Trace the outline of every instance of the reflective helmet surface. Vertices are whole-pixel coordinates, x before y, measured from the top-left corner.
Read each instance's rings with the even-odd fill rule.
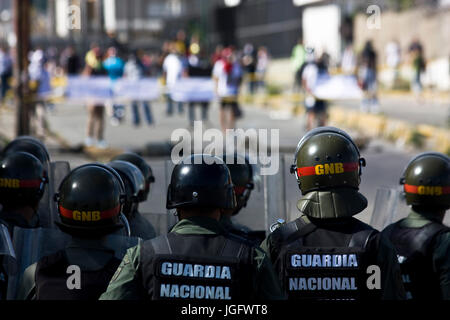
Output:
[[[123,226],[120,219],[124,197],[124,185],[118,173],[108,166],[95,163],[83,165],[74,169],[64,178],[59,187],[59,192],[55,195],[55,199],[58,203],[58,210],[61,222],[56,222],[59,227],[65,232],[82,236],[101,236],[105,234],[113,232]]]
[[[411,160],[406,167],[400,180],[406,196],[406,203],[409,205],[435,207],[447,209],[450,207],[450,158],[444,154],[433,152],[426,152],[418,155]]]
[[[40,160],[44,167],[47,168],[50,161],[50,157],[47,149],[43,143],[39,140],[33,137],[29,136],[19,136],[6,145],[3,151],[4,156],[5,155],[16,152],[21,151],[30,153]]]
[[[294,163],[291,168],[291,173],[294,173],[300,188],[303,194],[316,190],[324,190],[343,187],[358,189],[360,182],[361,167],[365,165],[365,160],[361,158],[358,148],[349,135],[345,132],[337,128],[331,127],[320,127],[310,131],[300,140],[295,153]]]
[[[111,161],[117,160],[121,160],[129,162],[133,164],[139,168],[145,179],[145,184],[144,189],[141,193],[139,197],[141,202],[146,201],[148,197],[150,190],[150,185],[155,182],[155,178],[153,174],[152,170],[149,164],[139,155],[131,152],[127,152],[114,157]]]
[[[172,172],[170,184],[168,188],[166,208],[168,209],[193,206],[194,207],[203,207],[233,209],[237,206],[229,169],[220,158],[209,155],[196,154],[187,157],[180,161],[174,168]]]
[[[25,205],[35,205],[41,199],[44,192],[47,181],[44,168],[40,160],[30,153],[24,152],[15,152],[5,155],[0,162],[0,200],[2,204]]]
[[[236,197],[237,205],[236,209],[232,214],[237,214],[239,210],[243,207],[245,207],[250,196],[251,192],[254,188],[253,174],[253,170],[252,166],[249,162],[248,158],[237,154],[232,154],[230,155],[224,155],[223,159],[227,166],[230,171],[232,181]]]
[[[112,167],[121,177],[124,183],[125,187],[126,199],[123,208],[123,213],[128,217],[136,208],[136,206],[142,196],[142,192],[144,192],[145,188],[145,181],[144,177],[141,172],[136,166],[129,162],[120,160],[115,160],[108,163],[108,166]]]

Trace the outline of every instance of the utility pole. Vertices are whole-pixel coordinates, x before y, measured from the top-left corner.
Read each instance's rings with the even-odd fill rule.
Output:
[[[15,56],[14,70],[15,86],[14,90],[15,94],[16,112],[16,135],[30,135],[30,94],[28,84],[28,55],[30,43],[30,12],[31,0],[14,0],[13,9],[14,7],[14,26],[16,38],[16,42],[14,54]]]

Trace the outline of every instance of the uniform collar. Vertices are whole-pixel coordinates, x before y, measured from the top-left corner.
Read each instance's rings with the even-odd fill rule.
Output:
[[[441,223],[443,222],[440,220],[440,216],[435,214],[436,213],[428,212],[422,212],[420,213],[411,209],[411,211],[408,216],[407,219],[420,220],[426,222],[431,221]]]
[[[226,233],[224,228],[219,221],[212,218],[199,216],[194,216],[196,217],[191,217],[180,220],[177,224],[173,227],[171,232],[182,234],[221,234]]]
[[[230,216],[228,216],[222,215],[219,221],[225,229],[231,228],[233,225],[233,223]]]

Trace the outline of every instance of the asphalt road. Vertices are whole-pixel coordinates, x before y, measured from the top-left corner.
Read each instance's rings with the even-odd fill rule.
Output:
[[[403,120],[415,125],[424,124],[447,128],[450,126],[450,96],[447,102],[441,99],[439,100],[425,100],[419,103],[417,100],[410,96],[403,97],[387,96],[383,96],[379,98],[380,108],[380,113],[394,119]],[[335,102],[334,105],[343,107],[355,110],[359,110],[360,106],[359,102],[355,101],[342,101],[340,102]]]

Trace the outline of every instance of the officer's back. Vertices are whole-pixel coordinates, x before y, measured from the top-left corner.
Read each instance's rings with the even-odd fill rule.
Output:
[[[303,198],[296,204],[303,215],[295,220],[280,226],[261,245],[269,254],[286,292],[290,299],[311,299],[315,300],[332,299],[400,299],[404,294],[401,283],[399,269],[392,244],[371,227],[353,217],[367,206],[367,199],[358,192],[361,167],[366,164],[360,156],[358,148],[347,134],[341,130],[331,127],[321,127],[310,131],[299,141],[291,173],[295,173]],[[368,277],[375,272],[371,289],[368,286]],[[380,272],[374,271],[370,265],[376,266]],[[378,275],[379,281],[374,280]]]
[[[74,169],[61,182],[56,198],[58,203],[59,221],[54,221],[62,232],[58,234],[49,230],[43,234],[52,234],[54,243],[47,243],[55,246],[54,252],[45,256],[25,270],[18,296],[19,299],[54,300],[96,300],[105,289],[121,261],[115,254],[115,250],[122,242],[122,238],[118,234],[115,243],[112,234],[123,227],[121,220],[122,199],[125,195],[123,182],[115,171],[109,167],[99,164],[87,164]],[[50,242],[43,238],[43,243]]]
[[[203,299],[219,300],[254,299],[279,299],[283,297],[272,268],[264,253],[241,238],[228,233],[219,222],[221,210],[235,208],[236,202],[229,170],[221,159],[206,155],[194,155],[186,158],[174,167],[167,195],[167,209],[176,208],[179,221],[172,229],[170,233],[147,241],[128,251],[102,299],[175,299],[180,300]]]
[[[411,206],[411,211],[407,217],[388,226],[383,231],[390,239],[398,251],[398,259],[402,272],[402,278],[408,299],[435,300],[443,299],[450,300],[450,228],[442,223],[446,211],[450,206],[450,159],[446,155],[433,152],[426,152],[418,155],[411,160],[406,167],[400,180],[403,185],[407,204]]]

